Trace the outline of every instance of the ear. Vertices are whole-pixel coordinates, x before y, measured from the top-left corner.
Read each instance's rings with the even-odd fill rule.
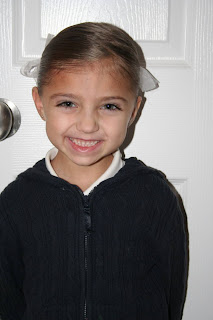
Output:
[[[32,96],[37,110],[40,116],[43,120],[45,120],[45,116],[44,109],[41,99],[41,98],[38,92],[38,88],[37,87],[33,87],[32,92]]]
[[[134,121],[138,112],[139,109],[142,101],[142,97],[140,96],[138,96],[136,101],[135,106],[130,119],[128,125],[128,127],[131,126],[131,125]]]

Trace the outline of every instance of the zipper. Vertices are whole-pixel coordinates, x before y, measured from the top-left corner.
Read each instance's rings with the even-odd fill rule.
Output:
[[[84,244],[85,258],[84,263],[85,261],[85,295],[84,310],[84,320],[88,320],[87,315],[87,245],[88,247],[87,239],[88,241],[87,236],[87,234],[85,234],[84,239]]]
[[[84,310],[84,320],[88,320],[87,308],[88,284],[88,239],[91,229],[91,221],[90,208],[88,203],[87,196],[85,196],[84,207],[84,217],[85,225],[84,244],[84,260],[85,278],[85,291]]]

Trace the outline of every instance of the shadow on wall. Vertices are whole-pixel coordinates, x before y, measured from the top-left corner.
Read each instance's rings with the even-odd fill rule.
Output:
[[[140,95],[142,96],[142,100],[141,105],[133,124],[128,128],[127,134],[125,139],[123,143],[120,147],[120,150],[122,154],[122,158],[124,158],[125,157],[124,152],[125,148],[130,144],[133,138],[135,130],[136,123],[137,123],[142,113],[142,111],[144,107],[146,100],[146,96],[145,98],[144,93],[141,92]]]

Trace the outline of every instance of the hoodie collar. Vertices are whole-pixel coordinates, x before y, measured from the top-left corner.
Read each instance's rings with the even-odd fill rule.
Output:
[[[117,150],[117,151],[113,153],[113,158],[112,162],[106,171],[91,185],[88,189],[83,192],[85,194],[83,195],[88,195],[97,185],[103,181],[112,177],[125,165],[125,160],[124,162],[121,158],[121,154],[120,150]],[[52,175],[56,177],[58,177],[51,164],[51,160],[53,160],[56,156],[58,152],[59,151],[55,148],[53,148],[47,152],[45,159],[45,162],[47,169],[50,173]]]
[[[127,179],[132,179],[136,177],[142,177],[148,174],[153,174],[165,178],[164,174],[158,170],[147,166],[141,161],[134,157],[130,157],[132,158],[125,159],[125,164],[114,176],[103,181],[98,184],[94,189],[97,190],[111,186],[113,184],[123,181]],[[64,180],[58,177],[52,176],[47,169],[44,158],[36,163],[33,167],[28,169],[24,172],[19,175],[17,179],[32,180],[37,181],[44,184],[51,185],[52,187],[64,189],[68,190],[72,190],[77,188],[80,193],[83,194],[79,187],[75,186]]]

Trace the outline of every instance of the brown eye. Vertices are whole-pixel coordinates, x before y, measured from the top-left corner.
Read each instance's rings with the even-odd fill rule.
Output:
[[[105,105],[100,108],[107,110],[112,111],[120,110],[120,109],[117,105],[113,104],[105,104]]]
[[[69,108],[75,107],[75,104],[73,102],[69,101],[64,101],[61,103],[57,104],[58,107],[62,107]]]

